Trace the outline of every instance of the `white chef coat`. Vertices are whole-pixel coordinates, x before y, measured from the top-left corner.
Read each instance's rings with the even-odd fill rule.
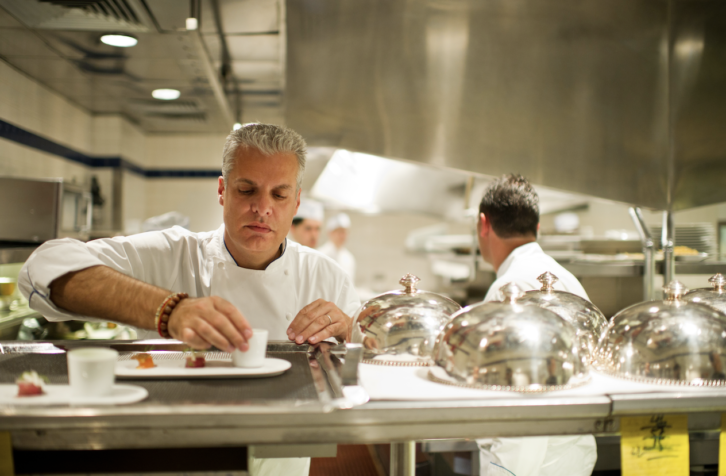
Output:
[[[35,251],[21,269],[18,286],[33,308],[52,321],[72,320],[97,320],[60,309],[49,299],[51,281],[65,274],[98,265],[104,265],[147,283],[177,292],[187,292],[191,297],[220,296],[237,306],[253,328],[268,329],[270,340],[288,340],[286,332],[289,324],[303,307],[320,298],[333,302],[348,316],[354,315],[360,304],[355,288],[343,270],[332,260],[317,251],[288,240],[281,257],[272,262],[265,270],[254,270],[238,267],[224,244],[224,224],[214,232],[194,233],[180,227],[128,236],[97,240],[85,243],[70,239],[53,240],[44,244]],[[159,338],[157,332],[139,329],[139,338]]]
[[[509,438],[494,438],[476,439],[480,449],[480,475],[485,476],[547,476],[587,476],[591,474],[597,458],[596,444],[593,435],[579,435],[575,436],[552,436]],[[536,278],[548,270],[558,278],[555,289],[572,293],[585,299],[589,299],[583,287],[573,275],[544,252],[535,241],[521,246],[512,251],[497,271],[497,278],[491,286],[485,297],[484,302],[504,300],[498,289],[510,282],[516,283],[523,291],[540,289],[542,285]]]
[[[354,257],[350,251],[346,247],[338,248],[330,241],[328,241],[317,250],[328,256],[338,263],[351,279],[354,283],[356,268],[356,262]]]
[[[556,290],[566,291],[577,295],[589,301],[588,296],[581,284],[572,274],[544,252],[537,242],[531,242],[514,249],[500,266],[497,272],[497,278],[490,287],[483,301],[500,301],[504,299],[499,290],[502,286],[511,282],[515,283],[524,291],[539,289],[543,286],[536,278],[542,274],[548,271],[555,275],[558,279],[554,286]]]

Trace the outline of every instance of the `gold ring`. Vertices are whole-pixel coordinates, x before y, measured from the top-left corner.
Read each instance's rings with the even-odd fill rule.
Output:
[[[332,318],[328,315],[326,315],[329,319],[330,321],[331,326],[333,323],[333,322]]]

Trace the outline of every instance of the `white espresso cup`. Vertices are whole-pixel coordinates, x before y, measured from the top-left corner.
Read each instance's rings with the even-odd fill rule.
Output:
[[[268,335],[268,331],[264,329],[253,329],[253,336],[248,340],[249,348],[245,353],[235,348],[232,354],[232,360],[235,367],[256,368],[263,366],[266,354]]]
[[[68,373],[72,397],[93,397],[109,395],[112,391],[115,379],[115,368],[118,357],[118,351],[107,348],[88,348],[72,349],[67,353]]]

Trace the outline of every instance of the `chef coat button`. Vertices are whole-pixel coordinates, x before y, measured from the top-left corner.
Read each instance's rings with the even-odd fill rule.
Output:
[[[287,276],[289,274],[288,270],[284,270],[284,274]]]
[[[292,314],[286,314],[286,319],[289,321],[293,320],[292,319]]]
[[[219,262],[218,265],[218,266],[220,269],[224,269],[225,266],[223,262]]]

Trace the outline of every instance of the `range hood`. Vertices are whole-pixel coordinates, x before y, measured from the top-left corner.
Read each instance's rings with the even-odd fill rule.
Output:
[[[288,125],[300,132],[310,143],[494,176],[511,172],[521,173],[540,185],[661,210],[675,210],[726,201],[726,135],[722,130],[726,120],[726,1],[556,0],[544,2],[521,0],[391,0],[298,2],[287,0],[288,43],[286,116]]]

